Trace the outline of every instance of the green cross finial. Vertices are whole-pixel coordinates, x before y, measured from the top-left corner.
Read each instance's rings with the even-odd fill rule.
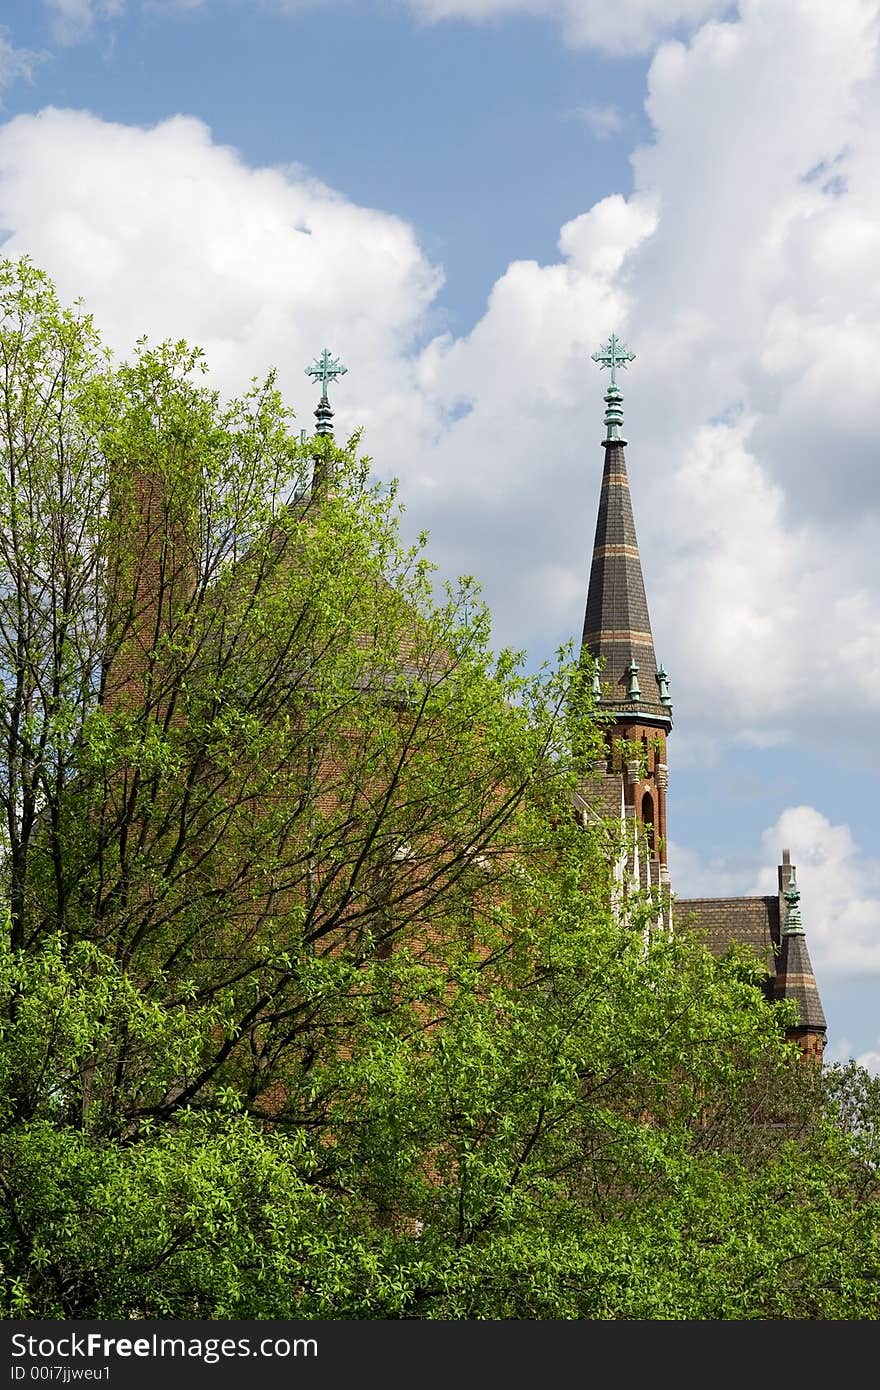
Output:
[[[611,373],[611,385],[616,386],[616,371],[618,367],[626,368],[628,362],[635,360],[635,354],[628,351],[625,344],[612,333],[607,346],[592,354],[592,360],[596,361],[602,367],[610,367]]]
[[[326,399],[328,383],[335,381],[348,371],[338,358],[333,358],[326,346],[321,355],[312,366],[305,368],[305,373],[321,383],[322,399]]]
[[[592,355],[592,360],[598,362],[601,367],[611,367],[611,379],[608,390],[605,395],[606,407],[605,419],[606,431],[605,444],[616,442],[625,443],[620,433],[623,423],[622,393],[616,383],[616,370],[621,367],[625,368],[628,362],[634,360],[635,354],[628,351],[624,343],[612,334],[607,345]]]

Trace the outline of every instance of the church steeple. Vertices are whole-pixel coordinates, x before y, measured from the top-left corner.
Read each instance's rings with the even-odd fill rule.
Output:
[[[625,801],[629,813],[645,833],[650,860],[664,868],[655,881],[666,878],[666,738],[672,727],[672,709],[667,672],[656,660],[626,467],[622,393],[617,383],[617,373],[636,357],[614,334],[605,347],[591,356],[602,367],[610,367],[611,379],[605,398],[604,466],[593,550],[580,658],[592,668],[592,688],[597,707],[611,716],[609,731],[609,761],[625,773]]]
[[[672,708],[666,671],[656,660],[629,487],[625,457],[626,441],[620,436],[623,423],[623,399],[615,373],[635,358],[613,334],[606,348],[592,355],[594,360],[611,368],[611,381],[605,397],[605,461],[595,535],[581,651],[600,662],[601,707],[631,718],[635,713],[668,732],[672,726]]]

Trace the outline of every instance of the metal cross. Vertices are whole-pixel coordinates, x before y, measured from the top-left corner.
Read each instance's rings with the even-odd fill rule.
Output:
[[[316,382],[320,381],[322,390],[322,399],[326,398],[328,383],[333,382],[346,373],[347,369],[338,358],[333,358],[326,347],[313,365],[305,369],[306,374],[314,378]]]
[[[634,360],[636,355],[628,351],[624,343],[612,334],[607,345],[598,351],[592,354],[592,360],[596,361],[602,367],[610,367],[611,373],[611,384],[616,385],[616,368],[621,367],[625,368],[628,362]]]

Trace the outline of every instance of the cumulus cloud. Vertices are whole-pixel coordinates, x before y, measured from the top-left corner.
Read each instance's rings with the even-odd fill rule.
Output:
[[[816,970],[845,975],[869,974],[880,975],[880,860],[867,855],[856,842],[848,824],[833,824],[813,806],[789,807],[763,835],[763,859],[773,864],[781,846],[789,846],[802,896],[802,910],[811,957]],[[758,877],[757,888],[760,893],[776,892],[775,870],[767,868]]]
[[[437,291],[440,275],[424,258],[409,227],[396,217],[351,204],[300,170],[249,169],[231,149],[213,144],[207,127],[193,118],[175,117],[149,130],[113,124],[84,113],[48,109],[37,116],[19,116],[0,130],[0,225],[13,229],[3,254],[27,254],[52,274],[65,297],[83,296],[116,351],[125,353],[144,332],[154,339],[182,336],[204,347],[218,383],[228,391],[242,390],[250,376],[277,364],[290,397],[310,408],[312,391],[302,375],[305,367],[326,344],[343,355],[351,370],[345,384],[346,416],[353,423],[364,417],[366,405],[397,379],[402,391],[412,372],[407,356],[424,310]]]
[[[434,346],[425,357],[425,388],[470,406],[421,461],[483,504],[483,525],[504,524],[485,546],[493,604],[505,636],[516,626],[529,645],[579,630],[599,471],[600,387],[586,356],[612,328],[629,336],[639,357],[624,384],[631,479],[659,656],[671,673],[677,712],[695,730],[710,709],[714,735],[729,738],[747,724],[752,745],[781,743],[833,704],[841,712],[880,707],[880,513],[875,458],[880,322],[880,187],[872,173],[880,155],[877,0],[844,0],[832,10],[819,0],[743,0],[739,19],[705,24],[690,42],[662,45],[650,69],[648,102],[655,138],[633,156],[636,190],[629,198],[608,198],[563,229],[557,264],[515,263],[495,286],[483,318],[468,338]],[[509,561],[527,550],[535,560],[524,568]]]
[[[622,323],[628,311],[628,297],[619,272],[657,225],[653,200],[612,195],[563,228],[560,245],[565,260],[547,267],[532,261],[514,262],[492,288],[486,313],[468,336],[436,338],[420,355],[418,383],[431,416],[444,423],[436,439],[409,462],[404,472],[413,500],[435,537],[434,552],[448,571],[473,570],[476,555],[496,619],[499,638],[519,645],[537,632],[571,636],[582,612],[587,569],[583,528],[596,501],[583,490],[584,369],[596,335]],[[590,437],[597,438],[600,424],[594,419]],[[595,464],[599,451],[591,447],[587,457]],[[561,627],[560,614],[572,625]]]
[[[747,416],[732,424],[702,425],[684,449],[682,459],[666,481],[667,516],[678,522],[665,539],[666,566],[654,588],[656,630],[671,636],[671,670],[687,672],[682,704],[688,714],[711,698],[712,691],[723,693],[715,730],[737,730],[737,741],[764,748],[789,740],[786,724],[807,719],[827,701],[880,704],[880,612],[873,558],[880,540],[877,512],[867,497],[865,513],[844,523],[809,516],[782,484],[772,478],[774,460],[759,458],[760,421]],[[765,726],[739,727],[758,716]]]

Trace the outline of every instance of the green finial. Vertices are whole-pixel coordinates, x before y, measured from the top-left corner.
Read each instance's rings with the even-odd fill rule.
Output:
[[[618,368],[625,368],[629,362],[635,359],[635,354],[628,351],[624,343],[612,334],[607,345],[592,355],[592,359],[602,367],[610,367],[611,377],[609,389],[604,398],[607,406],[605,415],[606,441],[620,440],[619,431],[623,423],[622,394],[616,383],[616,372]]]
[[[346,373],[347,369],[338,358],[333,358],[326,347],[320,356],[312,366],[305,369],[307,375],[314,378],[316,382],[320,380],[322,389],[322,398],[326,398],[328,383],[333,382]]]
[[[338,358],[333,358],[326,346],[321,355],[312,366],[305,368],[305,373],[321,384],[321,398],[315,413],[318,422],[316,430],[317,435],[332,435],[332,422],[333,412],[330,407],[327,392],[328,383],[335,381],[348,371]]]
[[[596,361],[602,367],[610,367],[611,373],[611,385],[616,386],[616,368],[621,367],[625,368],[628,362],[635,359],[635,354],[628,351],[625,344],[614,334],[612,334],[607,345],[592,355],[592,360]]]
[[[638,701],[640,698],[640,689],[638,679],[638,672],[639,668],[635,660],[631,660],[631,664],[627,667],[626,674],[630,677],[628,693],[628,698],[633,701]]]
[[[783,935],[805,935],[800,912],[800,896],[793,869],[788,888],[783,892],[788,907]]]
[[[669,693],[669,679],[662,664],[656,672],[656,678],[658,685],[660,702],[665,705],[671,705],[672,702]]]

